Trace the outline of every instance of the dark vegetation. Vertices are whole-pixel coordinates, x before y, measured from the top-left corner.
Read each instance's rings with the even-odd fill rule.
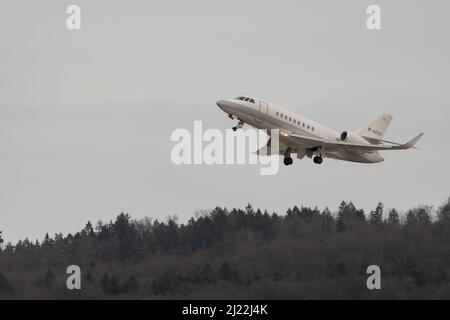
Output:
[[[182,225],[172,218],[165,222],[148,219],[135,221],[127,214],[119,214],[115,220],[108,223],[98,222],[95,228],[90,222],[77,234],[46,236],[42,242],[20,241],[15,245],[3,243],[0,253],[0,299],[25,298],[37,299],[56,298],[62,299],[81,298],[140,298],[163,299],[171,298],[216,299],[222,298],[257,299],[419,299],[450,299],[450,202],[439,208],[432,219],[431,207],[422,206],[412,209],[400,215],[394,208],[386,213],[381,202],[370,214],[358,209],[351,203],[343,202],[336,212],[300,207],[290,208],[284,216],[253,209],[249,204],[244,210],[216,208]],[[69,291],[66,287],[66,267],[76,264],[82,269],[82,290]],[[374,264],[380,266],[382,271],[382,289],[369,291],[366,286],[367,275],[366,268]]]

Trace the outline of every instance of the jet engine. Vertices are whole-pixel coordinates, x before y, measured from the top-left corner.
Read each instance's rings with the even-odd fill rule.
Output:
[[[357,134],[350,132],[349,134],[347,131],[343,131],[340,136],[340,141],[349,143],[360,144],[364,144],[368,142],[363,138]]]

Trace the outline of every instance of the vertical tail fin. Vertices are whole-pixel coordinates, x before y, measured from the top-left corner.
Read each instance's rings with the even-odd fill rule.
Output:
[[[393,118],[393,116],[388,114],[381,114],[378,118],[370,123],[366,126],[358,130],[356,133],[363,137],[375,139],[382,139],[391,122]]]

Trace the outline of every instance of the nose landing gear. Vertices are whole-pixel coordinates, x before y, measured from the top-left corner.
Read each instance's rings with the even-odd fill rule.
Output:
[[[238,126],[233,127],[232,129],[233,131],[237,131],[239,129],[243,127],[244,123],[244,122],[240,120],[237,125]]]

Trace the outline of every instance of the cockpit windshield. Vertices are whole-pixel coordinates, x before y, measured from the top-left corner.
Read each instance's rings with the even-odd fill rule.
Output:
[[[236,97],[235,99],[248,102],[255,104],[255,100],[251,98],[247,97],[239,96],[240,97]]]

